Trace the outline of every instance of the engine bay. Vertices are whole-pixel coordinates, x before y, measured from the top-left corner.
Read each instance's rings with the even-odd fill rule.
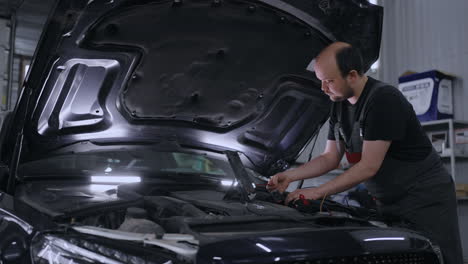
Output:
[[[203,188],[196,189],[173,185],[145,184],[123,184],[114,188],[97,190],[88,185],[84,185],[40,183],[34,184],[30,183],[21,187],[17,196],[20,200],[39,211],[48,215],[53,222],[61,224],[71,224],[75,226],[90,226],[118,231],[142,234],[155,234],[160,237],[167,233],[190,234],[201,240],[209,241],[218,237],[248,234],[300,228],[318,228],[342,226],[363,226],[370,227],[374,226],[369,216],[359,215],[355,208],[328,201],[307,201],[311,204],[304,204],[300,200],[288,206],[276,203],[273,194],[259,188],[256,193],[256,198],[247,203],[243,203],[236,195],[236,187],[229,191]],[[321,211],[317,211],[320,203]]]

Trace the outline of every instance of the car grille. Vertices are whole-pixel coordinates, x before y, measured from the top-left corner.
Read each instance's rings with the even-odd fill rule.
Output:
[[[437,256],[431,253],[407,253],[405,254],[395,254],[373,255],[369,255],[349,257],[330,258],[315,260],[305,260],[289,262],[284,262],[284,264],[342,264],[346,263],[353,264],[439,264]]]

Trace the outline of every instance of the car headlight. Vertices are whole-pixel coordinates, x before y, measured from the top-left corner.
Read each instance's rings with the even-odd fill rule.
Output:
[[[121,264],[122,262],[115,260],[73,244],[68,241],[52,235],[45,235],[32,245],[32,252],[33,262],[39,264],[58,264],[62,263],[79,264],[85,264],[98,262],[108,264]]]
[[[81,239],[69,238],[71,239],[64,239],[54,235],[43,235],[33,241],[31,250],[33,263],[36,264],[60,264],[64,263],[71,264],[89,264],[93,263],[114,264],[123,264],[127,263],[138,264],[172,264],[172,261],[167,259],[156,261],[146,260],[137,256],[129,255],[123,252],[101,245]]]

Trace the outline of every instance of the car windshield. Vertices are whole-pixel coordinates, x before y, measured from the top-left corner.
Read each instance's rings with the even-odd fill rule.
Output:
[[[177,176],[185,176],[189,178],[206,177],[214,179],[219,179],[234,180],[235,178],[231,167],[225,155],[208,155],[205,153],[196,153],[174,152],[157,151],[150,149],[141,149],[133,150],[124,149],[118,150],[56,155],[38,160],[31,161],[21,164],[18,171],[21,177],[33,178],[37,176],[48,177],[106,177],[110,180],[114,177],[131,176],[140,177],[146,180],[157,179],[162,178],[166,179],[177,178]]]

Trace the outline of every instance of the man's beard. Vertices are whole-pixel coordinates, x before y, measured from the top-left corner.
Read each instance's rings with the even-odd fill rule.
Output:
[[[329,96],[330,100],[334,102],[341,102],[345,100],[346,100],[346,98],[342,96]]]
[[[353,96],[354,96],[354,94],[351,88],[347,88],[345,94],[340,96],[334,95],[329,96],[330,100],[334,102],[339,102],[344,101]]]

